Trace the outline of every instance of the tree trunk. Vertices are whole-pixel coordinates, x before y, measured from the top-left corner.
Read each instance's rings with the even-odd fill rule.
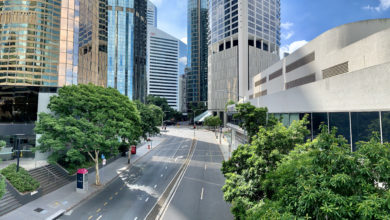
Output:
[[[95,151],[95,156],[94,163],[95,161],[95,166],[96,172],[95,170],[96,178],[95,184],[98,186],[102,185],[100,183],[99,167],[99,164],[98,151]]]

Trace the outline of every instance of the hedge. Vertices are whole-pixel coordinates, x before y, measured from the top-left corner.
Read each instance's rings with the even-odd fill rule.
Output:
[[[19,168],[19,172],[16,172],[16,164],[12,164],[1,170],[1,174],[20,192],[24,193],[34,191],[39,188],[40,185],[38,181],[33,178],[24,168],[20,167]]]

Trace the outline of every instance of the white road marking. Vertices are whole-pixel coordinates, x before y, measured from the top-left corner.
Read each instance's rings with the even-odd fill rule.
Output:
[[[95,220],[100,220],[102,217],[102,215],[101,215]]]
[[[165,166],[165,169],[167,169],[167,166]]]
[[[175,162],[177,162],[178,158],[175,158]]]
[[[158,187],[157,186],[157,185],[158,184],[154,185],[154,188]]]
[[[159,175],[162,177],[163,177],[163,174]]]
[[[149,198],[148,196],[145,201],[146,203],[149,199]]]
[[[200,199],[203,200],[204,188],[202,187]]]
[[[207,168],[207,165],[205,164],[204,170],[208,169]]]
[[[134,220],[137,220],[138,218],[139,217],[135,217]]]

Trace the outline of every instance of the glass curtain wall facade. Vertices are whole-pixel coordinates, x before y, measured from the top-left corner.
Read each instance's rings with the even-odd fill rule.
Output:
[[[188,42],[188,56],[187,87],[186,85],[187,93],[187,104],[202,102],[207,102],[208,84],[208,11],[208,2],[205,0],[188,0],[188,26],[187,24],[188,32],[187,36]]]
[[[308,128],[311,132],[311,134],[308,138],[312,139],[316,138],[321,131],[320,128],[322,124],[327,125],[329,130],[336,126],[337,130],[337,134],[342,136],[351,144],[351,148],[354,152],[358,147],[357,142],[362,141],[369,141],[373,136],[373,132],[377,133],[382,142],[390,142],[390,112],[386,111],[380,112],[380,111],[373,112],[331,112],[299,113],[279,113],[273,114],[276,118],[280,119],[285,126],[289,126],[294,120],[302,120],[307,114],[309,123]]]
[[[117,89],[120,93],[125,95],[132,99],[138,99],[145,102],[146,88],[146,4],[146,0],[132,0],[128,1],[118,0],[108,0],[108,52],[107,75],[107,86]]]
[[[86,0],[80,1],[79,44],[79,60],[78,79],[78,83],[83,84],[92,83],[101,86],[106,86],[107,82],[107,73],[106,69],[107,63],[107,27],[106,10],[107,0]]]
[[[60,37],[60,53],[59,57],[58,80],[58,86],[61,87],[67,85],[77,84],[78,80],[77,77],[78,71],[79,33],[80,11],[80,0],[61,0],[61,14]]]
[[[157,27],[157,7],[149,0],[147,2],[147,24],[153,26],[153,27]]]
[[[60,34],[61,0],[23,0],[13,0],[11,1],[0,1],[0,76],[0,85],[29,86],[58,86],[58,66],[59,56]]]

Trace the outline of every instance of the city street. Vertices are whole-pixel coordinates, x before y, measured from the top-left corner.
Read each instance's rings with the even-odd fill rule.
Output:
[[[192,144],[193,130],[184,128],[180,129],[175,128],[171,128],[167,134],[167,140],[161,143],[158,147],[142,158],[129,170],[122,173],[119,178],[114,181],[98,194],[62,216],[60,219],[139,219],[144,219],[153,208],[158,200],[177,173],[187,157]],[[232,219],[228,206],[223,200],[221,188],[224,182],[220,169],[222,158],[218,145],[198,140],[191,160],[172,200],[165,209],[164,219]],[[202,138],[200,133],[197,138]]]

